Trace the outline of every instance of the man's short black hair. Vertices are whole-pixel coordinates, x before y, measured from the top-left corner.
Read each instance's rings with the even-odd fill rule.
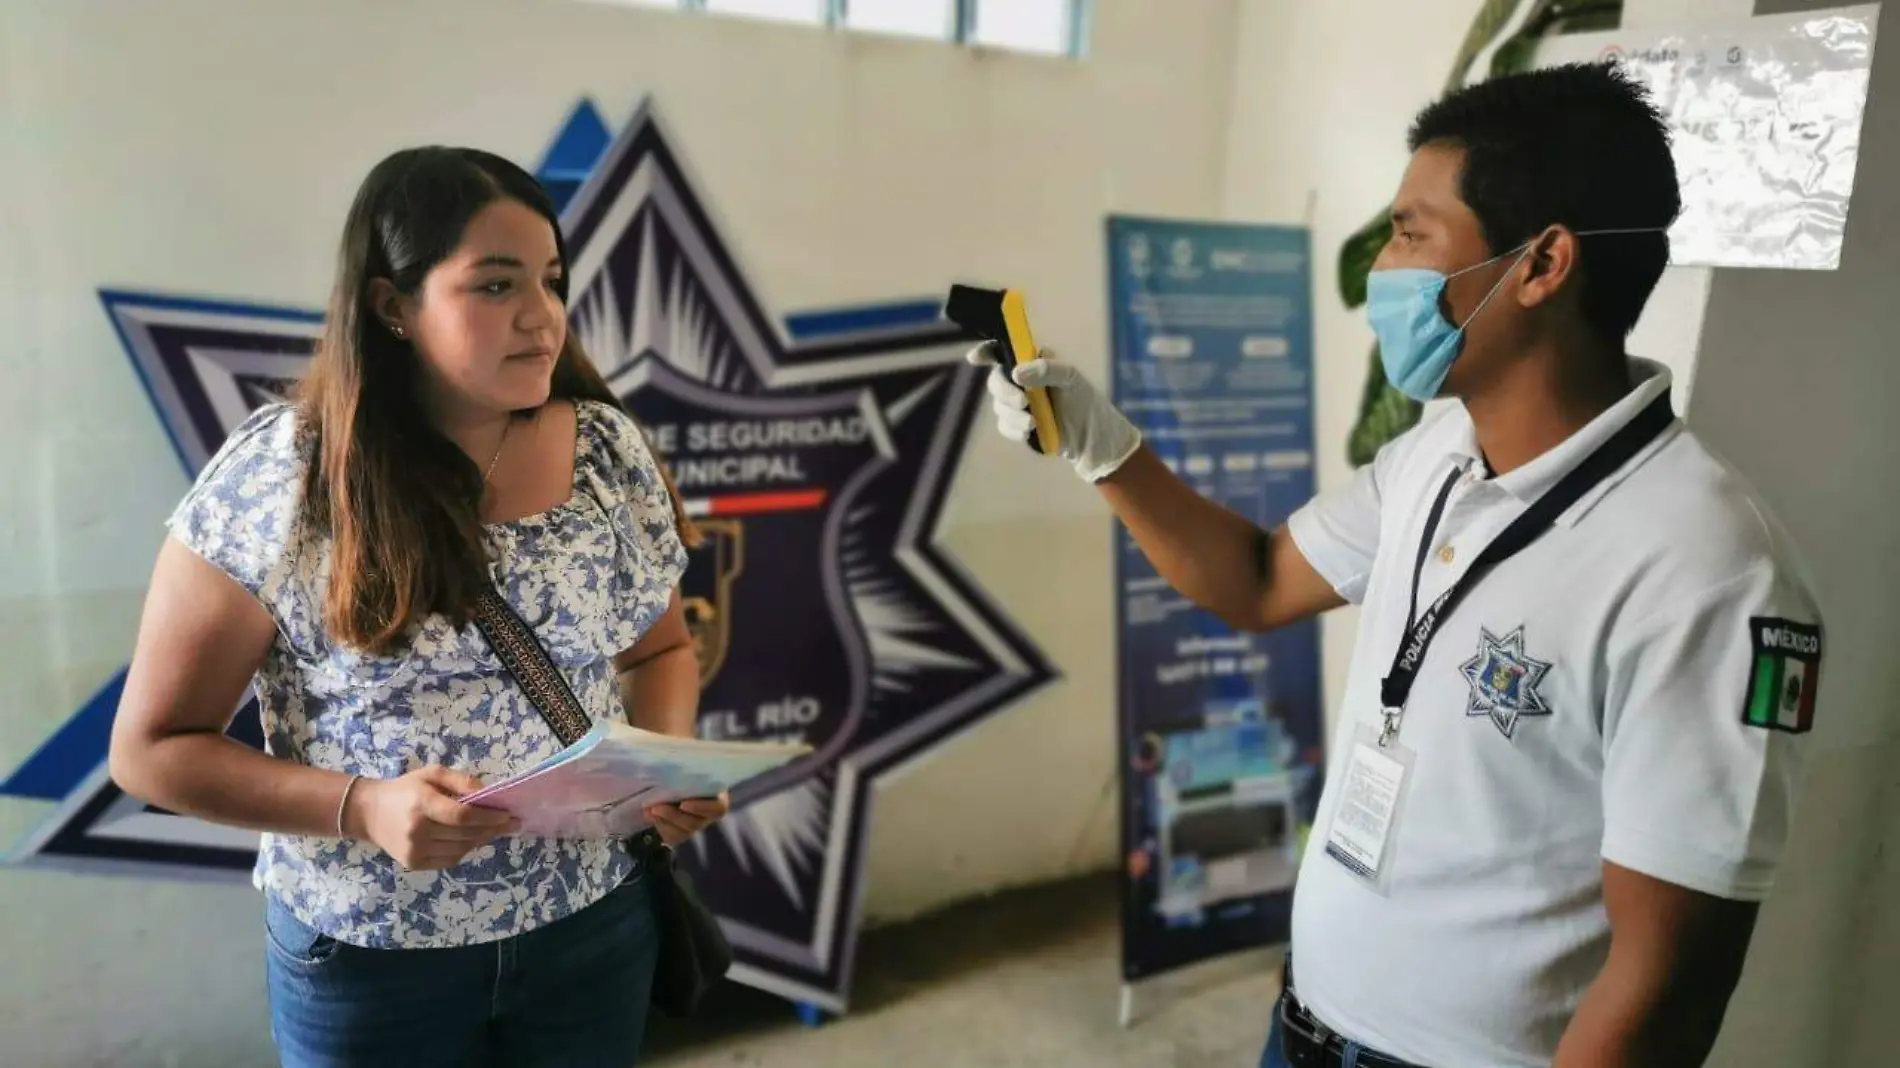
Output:
[[[1551,225],[1562,225],[1574,231],[1668,227],[1680,211],[1680,193],[1666,125],[1642,87],[1613,63],[1568,65],[1491,79],[1456,91],[1424,109],[1415,120],[1408,141],[1413,152],[1428,144],[1452,145],[1464,151],[1459,195],[1476,215],[1494,255],[1517,247]],[[1659,232],[1581,237],[1582,313],[1604,340],[1619,344],[1630,333],[1668,260],[1668,236]]]

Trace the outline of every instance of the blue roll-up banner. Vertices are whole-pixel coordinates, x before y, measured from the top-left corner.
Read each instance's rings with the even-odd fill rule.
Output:
[[[1116,527],[1118,687],[1124,871],[1123,976],[1130,983],[1223,954],[1287,941],[1294,874],[1316,807],[1324,766],[1318,624],[1310,621],[1265,634],[1238,633],[1168,588],[1120,525]],[[1304,228],[1111,217],[1108,223],[1114,399],[1166,464],[1199,492],[1268,530],[1281,523],[1315,492],[1310,237]]]

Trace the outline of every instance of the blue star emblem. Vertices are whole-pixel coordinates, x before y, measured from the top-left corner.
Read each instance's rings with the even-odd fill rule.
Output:
[[[1478,653],[1460,667],[1470,689],[1467,710],[1469,716],[1488,716],[1506,738],[1512,738],[1520,717],[1550,715],[1552,711],[1537,689],[1553,664],[1530,657],[1525,651],[1524,627],[1520,626],[1500,639],[1482,626]]]
[[[733,814],[682,853],[735,947],[734,979],[836,1010],[844,1009],[851,976],[869,810],[879,784],[961,730],[1053,680],[1055,669],[937,544],[935,536],[982,393],[982,372],[963,363],[958,330],[940,318],[934,298],[778,318],[769,313],[696,192],[650,104],[615,138],[586,103],[576,110],[537,176],[559,203],[571,257],[570,326],[618,396],[650,427],[678,429],[674,470],[684,504],[712,536],[690,565],[684,593],[701,613],[702,724],[741,737],[794,730],[822,754],[735,789]],[[199,471],[233,428],[258,406],[285,398],[303,373],[322,322],[317,312],[106,290],[102,301],[188,473]],[[104,773],[105,736],[123,672],[0,789],[61,802],[55,815],[22,846],[23,863],[238,878],[255,862],[256,834],[180,817],[125,796]],[[834,445],[799,447],[789,463],[754,470],[745,461],[785,454],[695,444],[694,429],[721,424],[820,424],[846,428]],[[263,749],[257,704],[232,709],[230,736]],[[773,618],[772,603],[801,604],[799,619]]]

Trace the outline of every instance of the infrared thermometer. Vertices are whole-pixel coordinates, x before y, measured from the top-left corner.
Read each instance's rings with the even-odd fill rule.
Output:
[[[1009,289],[994,290],[963,285],[953,285],[945,305],[944,316],[968,332],[996,343],[1002,347],[1006,364],[1019,365],[1035,360],[1038,352],[1029,325],[1024,298],[1020,291]],[[1035,426],[1029,444],[1042,454],[1055,455],[1060,447],[1060,431],[1047,389],[1036,387],[1024,389]]]

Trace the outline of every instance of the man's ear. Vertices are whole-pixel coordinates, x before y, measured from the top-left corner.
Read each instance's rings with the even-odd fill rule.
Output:
[[[413,302],[396,288],[390,280],[378,277],[369,282],[369,306],[383,327],[399,338],[413,337]]]
[[[1532,240],[1524,259],[1524,280],[1517,292],[1519,304],[1527,308],[1540,305],[1554,298],[1578,270],[1578,237],[1566,227],[1557,225],[1548,228]]]

